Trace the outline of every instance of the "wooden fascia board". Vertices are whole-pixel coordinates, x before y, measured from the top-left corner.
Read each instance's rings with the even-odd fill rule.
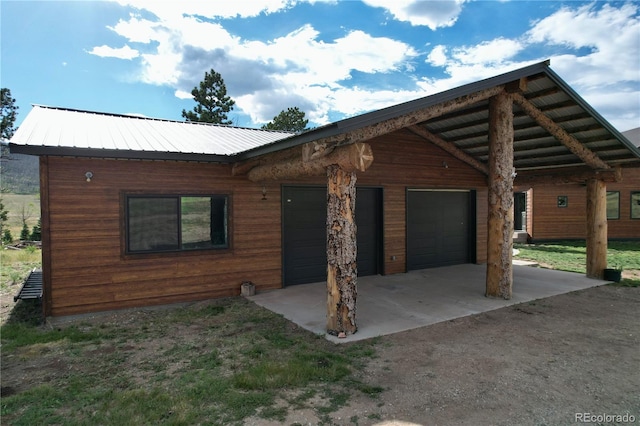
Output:
[[[485,164],[477,160],[463,151],[453,144],[446,141],[422,127],[417,125],[408,126],[408,130],[423,138],[447,152],[456,158],[460,160],[486,175],[489,174],[488,166]]]
[[[561,143],[566,146],[569,150],[591,168],[598,170],[609,169],[609,165],[601,159],[592,151],[587,148],[548,117],[539,109],[529,101],[521,93],[512,93],[511,95],[514,102],[520,106],[529,116],[552,135]]]

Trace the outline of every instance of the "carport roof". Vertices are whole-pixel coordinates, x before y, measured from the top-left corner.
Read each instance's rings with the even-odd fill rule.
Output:
[[[68,155],[79,156],[206,161],[231,163],[294,147],[309,142],[322,142],[339,145],[361,141],[406,128],[427,132],[457,150],[483,164],[488,164],[489,97],[479,97],[477,102],[458,102],[471,99],[479,93],[514,84],[528,104],[532,105],[570,137],[592,152],[609,166],[624,165],[640,166],[640,150],[604,119],[549,67],[546,61],[443,92],[343,120],[298,134],[170,121],[47,107],[35,107],[11,140],[11,152],[38,155]],[[532,170],[584,166],[584,162],[514,102],[514,165],[517,170]],[[64,125],[52,125],[53,114],[64,118]],[[104,123],[100,125],[92,124],[86,120]]]
[[[339,145],[355,142],[364,135],[371,135],[383,128],[388,132],[418,126],[483,164],[488,164],[489,98],[423,120],[421,112],[471,97],[475,94],[495,88],[515,83],[521,88],[523,97],[568,134],[610,166],[623,165],[640,165],[640,150],[610,124],[549,67],[549,62],[545,61],[523,68],[436,94],[343,120],[275,143],[250,150],[239,155],[239,159],[245,159],[308,142],[325,141]],[[585,166],[584,162],[574,154],[520,107],[514,103],[514,167],[518,170],[530,170],[578,166]]]

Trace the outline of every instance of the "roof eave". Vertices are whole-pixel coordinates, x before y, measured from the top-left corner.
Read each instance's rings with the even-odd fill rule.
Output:
[[[219,163],[234,163],[234,156],[226,155],[191,153],[168,152],[152,151],[137,151],[106,149],[76,148],[43,146],[33,146],[9,143],[9,148],[11,153],[39,156],[53,156],[74,157],[97,158],[131,159],[136,160],[162,160],[206,162]]]
[[[456,98],[516,80],[523,77],[549,71],[549,59],[532,65],[496,76],[438,93],[385,108],[338,121],[331,124],[280,140],[264,146],[240,153],[237,157],[237,161],[246,160],[269,153],[283,150],[316,140],[334,136],[353,130],[361,128],[386,120],[395,118],[434,105],[452,100]]]

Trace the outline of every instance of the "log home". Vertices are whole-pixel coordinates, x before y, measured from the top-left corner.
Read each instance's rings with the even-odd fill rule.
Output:
[[[11,152],[40,156],[43,249],[44,315],[54,316],[239,295],[242,282],[252,281],[259,291],[310,282],[327,281],[327,332],[348,334],[357,331],[355,312],[357,275],[403,273],[411,270],[468,263],[487,263],[486,296],[510,298],[512,290],[513,191],[515,186],[555,179],[575,179],[587,185],[588,276],[601,277],[606,264],[606,185],[640,164],[640,153],[543,62],[455,89],[344,120],[296,135],[246,129],[35,106],[11,140]]]

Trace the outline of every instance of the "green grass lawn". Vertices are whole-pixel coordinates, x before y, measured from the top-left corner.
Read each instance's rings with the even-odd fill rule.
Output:
[[[585,241],[559,241],[559,242],[539,244],[513,244],[520,253],[514,258],[535,261],[542,266],[560,270],[582,273],[586,273],[586,250]],[[625,271],[640,271],[640,241],[609,241],[608,246],[607,259],[609,268],[621,268]],[[640,285],[640,280],[634,279],[624,279],[622,284],[632,284],[635,280]]]
[[[15,363],[24,363],[38,380],[25,388],[2,398],[2,424],[23,425],[48,424],[83,425],[87,424],[118,425],[129,424],[190,425],[194,424],[239,425],[250,415],[282,422],[289,411],[304,407],[312,409],[331,424],[329,414],[348,404],[353,392],[375,398],[384,388],[363,382],[362,370],[368,359],[375,356],[376,340],[337,345],[301,329],[281,317],[242,298],[227,298],[183,308],[148,311],[125,315],[115,322],[81,322],[66,327],[44,328],[12,321],[2,327],[3,388],[7,385],[7,374]]]

